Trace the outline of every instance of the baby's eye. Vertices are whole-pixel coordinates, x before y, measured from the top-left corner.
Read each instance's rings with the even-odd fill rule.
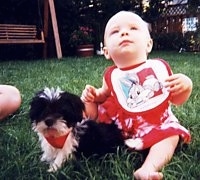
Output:
[[[129,29],[133,30],[137,30],[138,29],[134,26]]]
[[[119,30],[115,29],[117,30],[112,30],[110,34],[113,35],[111,34],[115,34],[119,32]]]

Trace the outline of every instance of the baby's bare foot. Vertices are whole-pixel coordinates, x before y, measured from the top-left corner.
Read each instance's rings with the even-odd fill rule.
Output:
[[[163,173],[159,172],[153,172],[149,174],[149,180],[162,180],[163,178]]]
[[[137,180],[162,180],[163,178],[163,174],[160,172],[149,172],[140,168],[139,170],[138,168],[138,170],[134,172],[134,178]]]

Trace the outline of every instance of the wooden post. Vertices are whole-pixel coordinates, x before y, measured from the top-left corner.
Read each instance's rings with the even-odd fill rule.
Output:
[[[48,41],[48,35],[49,29],[48,31],[49,23],[49,9],[50,7],[51,18],[53,29],[55,43],[57,56],[58,59],[62,58],[62,54],[59,35],[58,29],[56,16],[54,2],[53,0],[44,0],[44,31],[45,43],[43,49],[43,55],[45,59],[47,57]]]
[[[48,36],[48,32],[49,18],[49,10],[48,1],[46,0],[44,0],[44,34],[45,44],[43,46],[43,56],[46,60],[47,56],[47,50],[48,44],[47,46],[48,38],[47,40]]]
[[[59,59],[62,58],[62,53],[60,43],[60,41],[58,29],[56,16],[54,2],[54,0],[48,0],[49,4],[51,17],[53,29],[54,36],[56,49],[57,54],[57,58]]]

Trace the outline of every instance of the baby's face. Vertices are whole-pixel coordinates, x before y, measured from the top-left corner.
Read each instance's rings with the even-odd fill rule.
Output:
[[[142,57],[147,56],[150,41],[152,43],[149,33],[147,25],[139,16],[131,12],[123,12],[123,11],[118,13],[111,18],[107,24],[105,31],[105,46],[108,54],[113,61],[118,60],[116,59],[126,58],[126,56],[132,56],[132,58],[140,56]]]

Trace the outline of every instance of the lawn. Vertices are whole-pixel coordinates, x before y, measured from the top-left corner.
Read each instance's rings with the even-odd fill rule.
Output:
[[[80,95],[86,84],[91,84],[98,87],[102,84],[102,75],[105,67],[112,64],[111,61],[106,60],[102,57],[95,57],[93,58],[64,58],[61,60],[52,59],[46,60],[32,60],[22,61],[18,60],[0,61],[0,83],[15,85],[21,92],[23,101],[21,107],[15,114],[10,116],[0,123],[0,179],[14,179],[18,180],[43,179],[94,180],[108,180],[112,179],[119,180],[131,180],[133,171],[140,165],[143,160],[140,153],[130,151],[124,148],[119,149],[117,154],[109,154],[97,160],[94,156],[87,159],[83,157],[78,161],[70,161],[59,171],[55,173],[46,173],[47,165],[39,161],[41,153],[37,137],[35,133],[31,130],[31,126],[28,114],[30,101],[36,91],[40,90],[46,86],[51,87],[55,87],[59,86],[60,88]],[[192,135],[192,141],[189,146],[183,147],[176,152],[171,162],[162,170],[166,180],[195,180],[200,179],[200,123],[199,119],[200,115],[200,107],[199,94],[200,85],[199,81],[200,77],[200,54],[188,53],[179,54],[176,52],[154,52],[149,57],[160,57],[167,60],[175,73],[181,72],[191,77],[193,84],[193,92],[188,102],[181,106],[172,108],[174,112],[182,124],[190,130]]]

